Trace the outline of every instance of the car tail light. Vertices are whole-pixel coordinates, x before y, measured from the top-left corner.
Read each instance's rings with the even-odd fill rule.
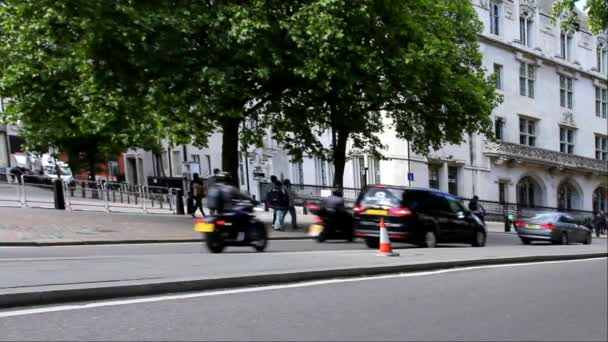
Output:
[[[546,224],[542,224],[541,227],[547,229],[554,229],[558,227],[555,224],[551,223],[544,223]]]
[[[518,221],[514,224],[518,227],[525,227],[526,225],[526,223],[522,221]]]
[[[398,208],[393,208],[389,209],[389,214],[392,216],[400,217],[404,217],[412,215],[412,211],[408,208],[404,207],[396,207]]]
[[[314,223],[317,224],[322,224],[323,222],[323,218],[318,216],[317,215],[314,219]]]
[[[311,203],[307,203],[305,206],[309,209],[314,210],[319,210],[320,208],[320,206],[316,204]]]
[[[217,225],[221,226],[225,225],[225,221],[223,220],[218,220],[214,223]]]
[[[359,214],[363,212],[364,210],[364,208],[363,207],[359,205],[355,205],[353,208],[353,212],[356,214]]]
[[[386,187],[383,185],[375,185],[374,188],[383,189]]]

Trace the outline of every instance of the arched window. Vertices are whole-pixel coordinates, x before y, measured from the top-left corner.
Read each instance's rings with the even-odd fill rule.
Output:
[[[533,16],[534,12],[527,8],[521,10],[520,17],[520,41],[523,46],[531,47],[532,42],[532,38]]]
[[[563,183],[559,185],[557,194],[558,198],[558,208],[563,210],[578,209],[580,203],[579,202],[580,195],[576,189],[571,183],[567,182],[563,182]]]
[[[517,187],[517,201],[518,205],[524,206],[528,206],[532,207],[540,204],[541,192],[540,186],[530,177],[524,177],[518,182]]]
[[[593,193],[592,197],[593,209],[594,211],[598,211],[600,210],[604,211],[608,210],[608,192],[605,188],[601,187],[598,187]]]
[[[597,60],[597,70],[601,73],[607,73],[608,67],[608,44],[604,41],[600,39],[598,39],[597,44],[596,56]]]

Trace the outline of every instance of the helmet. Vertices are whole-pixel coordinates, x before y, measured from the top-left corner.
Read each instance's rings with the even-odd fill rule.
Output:
[[[220,171],[220,172],[216,174],[216,181],[222,183],[230,183],[232,179],[232,178],[229,172]]]

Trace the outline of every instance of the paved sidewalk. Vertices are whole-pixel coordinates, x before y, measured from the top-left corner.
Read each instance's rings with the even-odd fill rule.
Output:
[[[51,209],[17,208],[0,207],[0,244],[51,244],[129,242],[165,242],[201,240],[201,234],[193,231],[193,218],[188,215],[179,215],[110,213],[87,211],[63,211]],[[299,231],[293,231],[290,224],[285,224],[286,231],[270,231],[270,238],[306,238],[305,229],[315,218],[311,215],[299,215],[300,227]],[[261,212],[257,214],[263,222],[269,224],[272,219],[272,212]]]
[[[21,208],[0,207],[0,245],[41,245],[64,244],[157,242],[171,242],[200,240],[201,235],[193,231],[193,219],[188,215],[137,214],[125,213],[109,213],[93,211],[63,211],[51,209]],[[298,216],[299,229],[295,231],[291,229],[290,216],[285,220],[285,230],[280,232],[269,230],[271,239],[307,238],[306,229],[315,220],[313,215],[303,215],[300,208]],[[487,222],[488,230],[495,233],[504,232],[504,224],[499,222]],[[269,226],[272,220],[272,212],[255,212],[259,218]],[[515,234],[514,228],[509,234]],[[605,239],[606,235],[601,236]]]

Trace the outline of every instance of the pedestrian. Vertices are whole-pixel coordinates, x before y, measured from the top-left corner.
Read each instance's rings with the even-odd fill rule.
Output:
[[[475,195],[471,200],[469,203],[468,207],[471,212],[473,212],[485,225],[485,210],[481,204],[479,203],[479,199],[477,195]]]
[[[196,212],[199,208],[204,218],[206,215],[203,208],[203,199],[205,196],[205,191],[203,182],[198,173],[193,173],[193,179],[190,184],[190,192],[193,196],[194,204],[192,212],[192,218],[196,217]]]
[[[274,213],[273,218],[273,226],[274,230],[281,230],[284,221],[285,215],[288,209],[289,205],[289,199],[287,194],[283,188],[281,182],[277,181],[278,182],[273,183],[273,187],[268,193],[266,197],[266,201],[268,206],[273,209]]]
[[[207,185],[207,189],[211,189],[215,184],[216,183],[218,178],[221,171],[219,169],[215,168],[213,171],[213,175],[209,177],[208,176]],[[216,210],[215,208],[210,208],[210,215],[215,215],[217,211]]]
[[[292,227],[293,231],[298,229],[297,222],[297,218],[295,204],[296,195],[291,183],[289,179],[285,179],[283,182],[283,186],[286,193],[288,197],[288,204],[289,202],[288,213],[289,213],[291,217]]]
[[[596,236],[599,237],[600,235],[601,230],[602,222],[601,212],[598,210],[599,211],[594,211],[593,215],[592,224],[592,229],[594,229],[596,233]]]
[[[275,185],[275,184],[279,183],[280,185],[280,181],[278,179],[275,175],[271,175],[270,180],[270,189],[272,189]],[[276,219],[276,211],[273,210],[273,217],[272,221],[274,225],[274,223]],[[266,202],[266,207],[268,207],[268,202]]]

